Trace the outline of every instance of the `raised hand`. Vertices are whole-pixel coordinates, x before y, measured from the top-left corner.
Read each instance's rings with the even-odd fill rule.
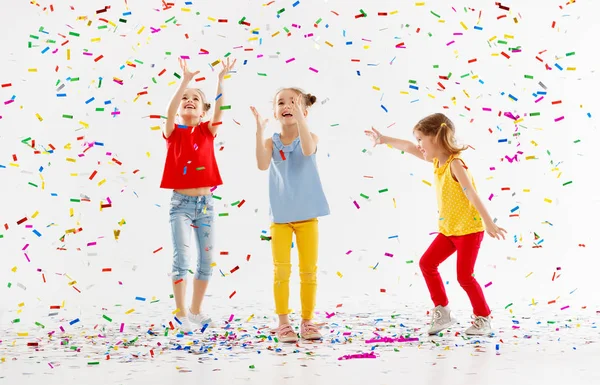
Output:
[[[250,108],[256,120],[257,127],[257,131],[261,133],[263,133],[266,127],[267,122],[268,124],[268,119],[263,120],[260,114],[255,107],[251,106]]]
[[[372,127],[370,131],[368,130],[364,131],[366,135],[370,138],[373,143],[373,147],[383,143],[381,139],[382,135],[379,131]]]
[[[304,96],[303,94],[299,94],[294,100],[294,104],[292,108],[292,113],[294,117],[298,120],[300,120],[304,119],[304,113],[305,109]]]
[[[200,73],[200,71],[197,71],[191,72],[187,66],[186,60],[179,58],[179,62],[180,66],[184,73],[183,74],[183,79],[188,82],[192,80],[196,75]]]
[[[233,68],[237,60],[236,58],[231,64],[230,62],[230,58],[228,57],[226,61],[226,62],[221,61],[222,65],[222,68],[218,75],[219,79],[219,81],[222,81],[225,75],[227,75]]]
[[[500,240],[500,239],[504,240],[505,238],[506,230],[498,226],[495,223],[491,222],[485,224],[486,232],[493,238]]]

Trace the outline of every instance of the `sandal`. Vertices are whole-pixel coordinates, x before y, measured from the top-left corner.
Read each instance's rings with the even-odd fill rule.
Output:
[[[301,325],[301,336],[303,339],[310,340],[320,340],[322,337],[321,333],[319,332],[319,328],[311,322],[302,322]]]
[[[276,330],[276,335],[278,339],[280,342],[289,343],[295,343],[299,340],[298,339],[297,335],[292,328],[290,324],[284,324],[279,326]]]

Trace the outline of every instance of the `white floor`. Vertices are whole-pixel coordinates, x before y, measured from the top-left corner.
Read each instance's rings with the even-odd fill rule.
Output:
[[[462,323],[442,336],[428,337],[424,332],[425,316],[426,308],[407,306],[410,311],[381,311],[376,314],[352,314],[338,313],[329,319],[322,316],[324,340],[317,343],[301,342],[297,345],[282,345],[265,338],[273,324],[270,314],[257,315],[251,320],[234,318],[231,324],[226,324],[227,318],[216,327],[192,336],[178,337],[172,334],[165,338],[163,325],[155,325],[156,337],[146,333],[150,324],[139,319],[139,329],[130,324],[124,334],[117,329],[102,330],[102,326],[72,328],[70,333],[49,339],[45,332],[14,338],[16,331],[13,325],[3,328],[0,347],[0,383],[13,384],[192,384],[363,384],[396,384],[409,381],[415,384],[600,384],[600,333],[597,327],[598,313],[589,309],[563,316],[537,313],[534,317],[511,317],[499,315],[494,318],[495,335],[487,338],[467,338],[461,333],[467,326],[467,312],[456,312]],[[400,336],[419,338],[419,342],[367,343],[371,339],[383,337],[396,338]],[[339,360],[341,356],[374,352],[375,358]],[[39,341],[38,349],[25,346],[31,341]],[[122,346],[137,337],[137,341],[126,347]],[[190,350],[174,350],[182,345]],[[156,307],[157,314],[164,310]],[[68,344],[60,345],[67,338]]]

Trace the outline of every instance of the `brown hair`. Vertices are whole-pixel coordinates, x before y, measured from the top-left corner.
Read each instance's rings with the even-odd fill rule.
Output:
[[[303,96],[303,100],[306,107],[310,107],[314,104],[315,104],[317,100],[316,96],[313,95],[309,93],[305,93],[302,89],[294,87],[287,87],[278,90],[275,95],[275,98],[273,102],[273,105],[275,105],[277,95],[283,91],[288,90],[294,91],[294,92]]]
[[[433,136],[436,143],[442,146],[443,149],[449,153],[455,155],[459,154],[468,148],[468,146],[460,146],[456,143],[455,134],[455,128],[453,123],[448,117],[441,113],[434,113],[422,119],[414,126],[413,131],[418,131],[427,136]]]
[[[187,88],[193,90],[199,93],[201,97],[203,106],[203,111],[205,112],[209,110],[211,106],[211,104],[206,102],[207,99],[206,98],[205,94],[198,88]]]

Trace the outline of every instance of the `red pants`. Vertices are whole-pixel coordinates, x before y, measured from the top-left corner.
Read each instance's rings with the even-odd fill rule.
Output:
[[[437,236],[421,258],[419,264],[429,290],[431,298],[435,306],[448,306],[448,300],[443,282],[438,271],[438,266],[457,250],[457,275],[458,281],[461,286],[466,292],[472,305],[474,315],[478,316],[487,317],[491,312],[485,300],[484,295],[480,286],[473,276],[474,268],[481,242],[485,232],[479,232],[461,236],[446,236],[440,233]]]

